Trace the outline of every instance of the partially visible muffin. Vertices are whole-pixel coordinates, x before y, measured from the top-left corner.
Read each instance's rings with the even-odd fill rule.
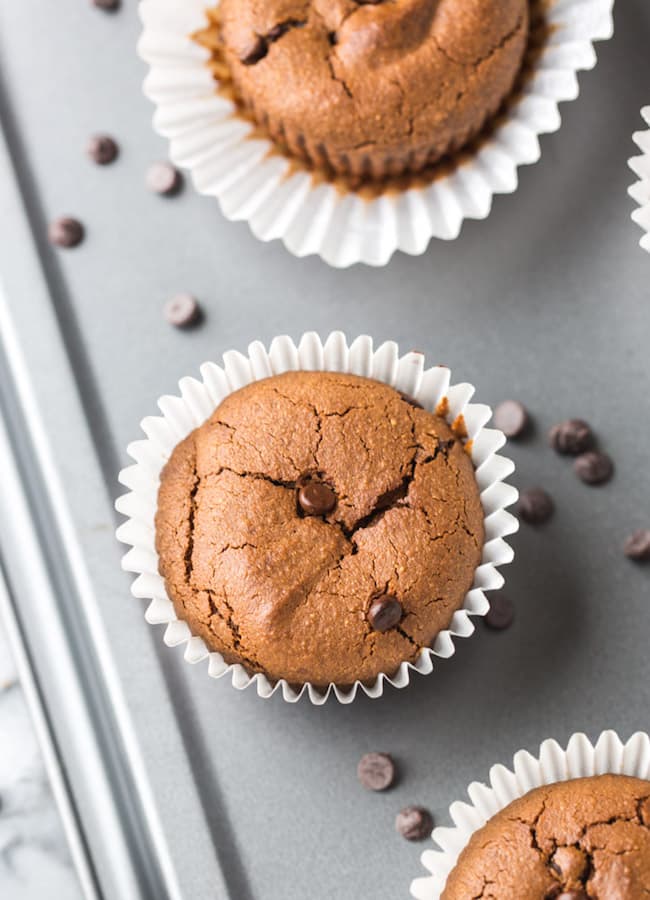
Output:
[[[529,0],[221,0],[218,10],[220,25],[218,52],[224,58],[239,97],[258,124],[293,155],[338,174],[377,178],[420,171],[474,138],[511,92],[521,67],[529,34]]]
[[[505,807],[474,834],[448,878],[441,900],[467,900],[474,897],[484,900],[635,900],[650,895],[650,782],[632,777],[608,774],[547,785],[534,790]]]
[[[156,540],[160,570],[179,617],[214,650],[253,673],[262,671],[270,678],[322,686],[374,680],[379,673],[393,674],[404,660],[415,660],[462,604],[481,559],[484,536],[482,507],[472,465],[461,441],[441,416],[423,410],[385,384],[346,374],[319,372],[291,372],[253,383],[226,397],[210,418],[176,447],[161,475],[156,522]]]

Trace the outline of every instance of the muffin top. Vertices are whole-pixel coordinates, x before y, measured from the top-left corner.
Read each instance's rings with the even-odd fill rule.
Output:
[[[482,509],[472,464],[463,446],[442,417],[419,408],[386,384],[347,374],[301,371],[288,373],[252,383],[226,397],[210,418],[176,447],[161,475],[156,522],[156,540],[160,570],[179,617],[229,662],[241,662],[249,672],[264,672],[271,678],[318,685],[372,680],[381,672],[393,674],[404,660],[413,660],[449,622],[454,611],[461,606],[481,558],[484,534]]]
[[[281,122],[287,142],[291,145],[297,128],[311,146],[322,144],[323,158],[337,168],[340,154],[351,160],[366,155],[394,156],[398,169],[414,168],[403,155],[406,148],[424,165],[466,141],[501,104],[520,68],[527,41],[529,18],[528,0],[222,0],[218,8],[224,53],[237,89],[265,125]]]
[[[475,832],[450,875],[441,900],[466,900],[471,897],[483,900],[603,900],[636,900],[650,894],[650,781],[620,775],[601,775],[543,786],[514,801]]]

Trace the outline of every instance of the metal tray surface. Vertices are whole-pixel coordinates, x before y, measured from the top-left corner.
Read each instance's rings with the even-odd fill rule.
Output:
[[[46,562],[91,730],[113,791],[104,816],[75,741],[76,718],[57,681],[57,657],[39,621],[39,605],[13,547],[10,521],[0,531],[3,554],[100,887],[106,897],[264,900],[406,897],[423,849],[394,835],[393,815],[409,801],[428,805],[442,824],[449,804],[492,764],[544,739],[614,727],[624,736],[647,726],[650,689],[648,570],[625,561],[620,546],[627,532],[648,523],[648,397],[650,393],[650,258],[639,250],[626,189],[631,179],[626,163],[650,85],[650,7],[645,0],[618,3],[615,39],[598,47],[598,68],[581,78],[581,97],[565,109],[562,130],[542,140],[542,162],[520,172],[520,190],[497,200],[488,221],[466,223],[458,241],[433,244],[422,258],[395,257],[384,269],[333,270],[317,259],[295,260],[279,244],[263,245],[187,187],[177,199],[160,199],[143,189],[144,170],[167,149],[150,128],[151,109],[140,93],[144,68],[134,55],[139,26],[133,1],[111,16],[85,3],[23,0],[0,5],[0,113],[10,161],[0,156],[0,277],[6,304],[1,401]],[[335,328],[398,341],[452,367],[455,377],[475,383],[480,402],[519,397],[535,414],[535,435],[509,449],[518,466],[517,485],[546,485],[557,501],[556,518],[542,529],[521,527],[514,564],[504,572],[518,615],[513,628],[460,642],[455,657],[403,691],[389,690],[379,702],[361,697],[348,707],[264,700],[208,678],[205,665],[192,668],[144,620],[119,564],[122,548],[114,541],[116,477],[143,416],[155,412],[155,400],[205,361],[257,338]],[[616,478],[603,488],[586,488],[546,445],[546,429],[571,414],[591,420],[616,462]],[[403,772],[397,788],[384,795],[367,794],[355,783],[357,757],[371,748],[393,752]],[[163,322],[163,300],[179,289],[199,295],[208,314],[201,329],[181,334]],[[87,240],[73,252],[53,252],[44,239],[47,220],[69,212],[87,225]],[[103,170],[83,157],[87,136],[97,130],[113,133],[123,148],[118,162]],[[101,829],[116,818],[126,822],[124,848],[115,850]]]

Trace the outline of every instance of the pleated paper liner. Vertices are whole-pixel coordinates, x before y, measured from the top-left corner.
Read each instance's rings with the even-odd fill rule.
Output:
[[[456,638],[469,637],[474,631],[473,616],[483,616],[490,608],[484,592],[502,587],[503,578],[496,567],[511,562],[514,553],[504,539],[518,529],[517,520],[505,509],[517,500],[517,491],[504,481],[514,471],[514,463],[497,453],[506,441],[502,432],[485,427],[491,415],[490,407],[470,402],[475,388],[465,383],[450,385],[450,370],[442,365],[425,369],[423,354],[414,352],[399,356],[397,344],[389,341],[374,349],[370,336],[360,336],[349,344],[341,332],[333,332],[323,344],[315,333],[305,333],[297,345],[287,336],[275,337],[268,351],[259,341],[250,344],[247,356],[233,350],[225,353],[223,367],[209,361],[200,367],[201,380],[188,376],[179,381],[180,396],[163,396],[157,403],[163,415],[146,417],[141,424],[147,438],[133,442],[127,449],[135,464],[121,471],[119,478],[130,492],[119,498],[115,507],[128,518],[117,530],[118,539],[132,547],[123,558],[123,568],[138,575],[132,585],[133,596],[150,601],[145,616],[150,625],[166,625],[164,641],[170,646],[185,644],[185,660],[194,663],[207,659],[208,674],[216,678],[228,676],[238,690],[254,685],[260,697],[268,698],[278,691],[288,703],[305,696],[319,706],[332,695],[342,703],[351,703],[360,691],[373,699],[382,695],[386,683],[398,688],[408,686],[412,673],[431,674],[437,661],[454,655]],[[437,410],[451,425],[462,416],[467,436],[466,446],[474,465],[484,513],[485,541],[481,561],[461,609],[454,613],[448,628],[438,634],[431,648],[422,649],[414,663],[404,662],[397,671],[380,675],[372,684],[357,682],[350,686],[329,685],[326,690],[310,684],[295,686],[283,680],[273,682],[262,674],[250,675],[241,664],[227,664],[219,653],[209,651],[201,638],[192,635],[186,623],[179,620],[158,570],[154,525],[160,472],[176,444],[207,419],[226,396],[250,382],[289,370],[315,370],[348,372],[382,381],[409,395],[429,410]]]
[[[453,827],[436,827],[431,838],[440,849],[424,851],[421,858],[423,866],[430,872],[429,876],[416,878],[411,885],[411,895],[419,900],[439,900],[448,876],[474,832],[481,828],[492,817],[511,803],[535,788],[560,781],[609,773],[630,775],[643,779],[650,779],[650,739],[647,734],[639,732],[624,743],[614,731],[603,731],[594,745],[583,733],[573,734],[564,750],[554,739],[545,740],[540,746],[538,755],[534,756],[526,750],[520,750],[514,755],[512,769],[500,764],[490,768],[488,784],[474,782],[468,787],[469,802],[458,801],[449,806]]]
[[[385,192],[341,191],[340,185],[322,179],[285,157],[240,114],[233,99],[220,93],[208,64],[211,54],[191,37],[207,25],[205,0],[141,0],[140,12],[144,28],[137,48],[150,68],[143,89],[155,105],[154,128],[169,140],[171,160],[191,173],[197,191],[217,198],[223,213],[230,220],[248,222],[255,236],[264,241],[279,239],[297,257],[316,254],[332,266],[345,267],[360,262],[377,266],[385,265],[397,249],[412,255],[423,254],[431,238],[456,239],[465,218],[483,219],[489,214],[495,193],[512,193],[517,187],[517,166],[536,162],[540,158],[539,135],[557,130],[560,125],[559,103],[578,97],[577,71],[594,67],[596,60],[593,41],[611,38],[613,0],[552,0],[544,3],[544,41],[541,47],[533,46],[528,73],[516,96],[480,142],[436,170],[437,178],[395,183]]]
[[[629,159],[629,166],[638,177],[638,181],[629,188],[629,195],[637,202],[637,207],[632,214],[632,219],[643,229],[644,233],[640,240],[640,246],[650,253],[650,128],[634,132],[633,139],[642,153]],[[650,126],[650,105],[641,109],[641,115],[647,125]]]

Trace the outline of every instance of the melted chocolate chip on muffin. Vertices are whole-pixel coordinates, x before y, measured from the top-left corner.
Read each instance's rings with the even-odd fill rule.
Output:
[[[218,8],[220,27],[216,52],[224,60],[240,101],[258,124],[293,155],[337,174],[377,178],[418,172],[468,143],[497,111],[513,89],[529,39],[529,0],[276,0],[222,0]]]
[[[543,786],[514,801],[498,813],[473,835],[448,878],[441,900],[466,900],[471,897],[483,900],[546,900],[572,899],[634,900],[650,894],[650,782],[622,775],[601,775]]]
[[[226,397],[210,418],[176,447],[162,473],[156,520],[156,540],[160,570],[179,617],[214,650],[252,672],[263,672],[271,678],[320,685],[372,680],[381,672],[393,674],[404,660],[414,661],[462,604],[480,562],[484,537],[482,508],[471,460],[442,417],[410,404],[388,385],[351,375],[321,372],[291,372],[253,383]]]

